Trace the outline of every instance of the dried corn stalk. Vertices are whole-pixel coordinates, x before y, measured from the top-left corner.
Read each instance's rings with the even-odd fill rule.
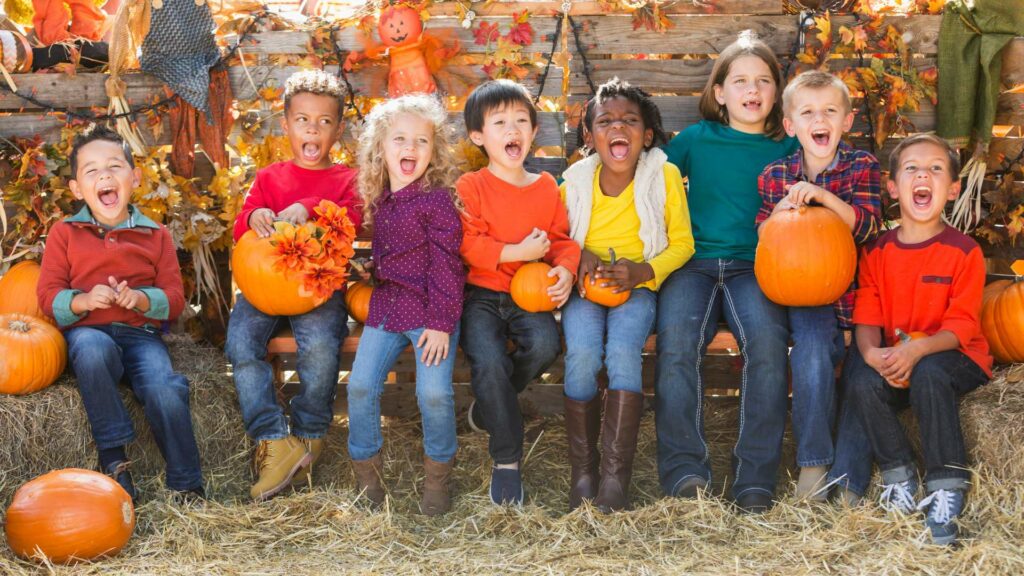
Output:
[[[954,227],[963,232],[968,232],[980,223],[982,214],[982,188],[986,171],[985,155],[976,153],[964,166],[959,176],[961,180],[966,178],[966,184],[962,187],[961,192],[953,206],[950,222]]]

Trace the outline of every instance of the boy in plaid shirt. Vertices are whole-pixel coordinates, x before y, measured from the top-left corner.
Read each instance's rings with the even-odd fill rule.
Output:
[[[841,142],[841,136],[851,128],[854,116],[848,90],[842,80],[828,73],[813,71],[800,74],[788,85],[783,94],[784,126],[788,134],[798,138],[802,150],[767,166],[759,178],[759,190],[764,201],[756,219],[758,226],[777,211],[794,209],[803,204],[821,205],[834,211],[849,226],[858,246],[874,239],[879,230],[880,204],[880,165],[875,157]],[[820,501],[825,499],[824,480],[835,458],[832,437],[835,408],[835,366],[844,352],[843,330],[852,327],[853,286],[834,305],[788,308],[792,344],[791,359],[793,398],[793,427],[797,442],[797,462],[801,469],[795,496]]]

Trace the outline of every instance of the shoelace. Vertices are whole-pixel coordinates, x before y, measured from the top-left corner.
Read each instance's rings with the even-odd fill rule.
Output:
[[[923,510],[931,506],[928,513],[933,522],[940,524],[945,524],[949,522],[952,516],[953,492],[943,489],[939,489],[932,493],[920,502],[917,507],[918,510]]]
[[[913,510],[915,507],[913,496],[910,492],[908,480],[891,484],[885,485],[880,499],[883,507],[889,510],[895,509],[904,510]]]

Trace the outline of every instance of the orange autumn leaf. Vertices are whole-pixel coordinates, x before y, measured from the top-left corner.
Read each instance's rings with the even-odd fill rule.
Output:
[[[317,225],[327,229],[329,233],[333,234],[337,240],[346,242],[350,244],[355,237],[355,229],[353,223],[348,217],[347,212],[347,208],[341,207],[330,201],[326,200],[322,200],[313,210],[317,217],[316,222]]]
[[[344,286],[347,279],[347,273],[345,263],[340,265],[331,258],[327,258],[313,263],[306,268],[302,276],[303,287],[319,298],[327,298],[335,291]]]

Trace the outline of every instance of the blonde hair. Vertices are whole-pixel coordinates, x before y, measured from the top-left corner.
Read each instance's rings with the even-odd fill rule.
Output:
[[[846,112],[852,111],[852,104],[849,90],[845,82],[833,74],[816,70],[800,73],[786,86],[782,94],[782,99],[784,112],[788,112],[793,98],[798,90],[805,88],[812,89],[835,88],[840,92]]]
[[[405,113],[416,115],[432,123],[434,129],[431,158],[427,168],[421,179],[428,188],[442,188],[448,190],[457,209],[461,209],[462,204],[454,190],[454,183],[459,174],[446,110],[436,98],[423,94],[410,94],[386,101],[374,107],[366,118],[359,136],[357,159],[359,169],[358,176],[358,189],[363,201],[364,223],[371,224],[378,203],[386,188],[390,186],[389,175],[384,158],[384,140],[398,115]]]
[[[318,69],[311,69],[294,72],[286,81],[283,96],[285,109],[288,110],[292,98],[299,94],[306,93],[332,97],[337,101],[339,118],[342,114],[343,104],[347,93],[346,89],[335,76]]]
[[[733,62],[742,56],[756,56],[767,64],[777,88],[777,95],[765,123],[765,134],[774,140],[780,140],[784,135],[781,99],[778,94],[783,85],[779,63],[774,53],[769,46],[759,39],[753,31],[745,30],[739,34],[738,39],[724,49],[716,59],[701,96],[699,108],[702,117],[707,120],[729,125],[729,116],[725,105],[719,104],[715,96],[714,86],[723,85]]]

